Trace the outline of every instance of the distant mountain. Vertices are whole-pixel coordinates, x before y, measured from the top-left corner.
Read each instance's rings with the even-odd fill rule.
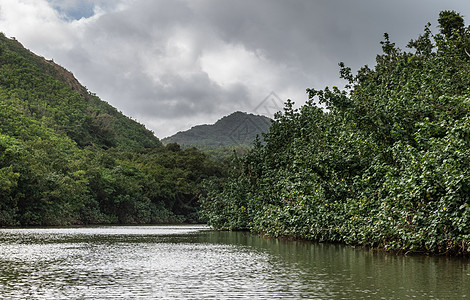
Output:
[[[215,124],[209,125],[201,125],[195,126],[186,131],[179,132],[172,136],[162,139],[163,144],[177,143],[183,146],[203,146],[203,148],[207,146],[222,146],[226,147],[235,146],[248,146],[252,144],[258,134],[261,138],[261,134],[267,132],[271,124],[271,119],[264,116],[256,115],[237,111],[218,120]]]

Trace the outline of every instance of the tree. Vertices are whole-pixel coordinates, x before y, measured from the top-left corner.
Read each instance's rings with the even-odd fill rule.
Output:
[[[446,38],[451,39],[453,35],[457,33],[459,35],[463,34],[465,30],[464,27],[464,19],[458,12],[446,10],[439,13],[439,18],[438,20],[441,33],[445,35]]]

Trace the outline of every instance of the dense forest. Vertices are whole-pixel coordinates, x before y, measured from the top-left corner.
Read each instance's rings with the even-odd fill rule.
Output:
[[[205,195],[201,200],[203,208],[202,212],[210,225],[222,229],[250,230],[273,236],[281,236],[376,247],[394,251],[469,255],[470,249],[470,27],[465,27],[463,16],[453,11],[444,11],[439,14],[439,33],[433,34],[429,23],[425,26],[424,33],[408,43],[409,51],[400,50],[385,33],[382,43],[383,53],[377,55],[375,68],[364,66],[353,75],[351,69],[340,63],[340,77],[345,80],[345,88],[307,89],[309,101],[299,109],[294,109],[291,102],[287,101],[284,111],[277,114],[263,144],[258,142],[245,156],[234,159],[230,177],[225,180],[206,181]]]
[[[223,168],[203,153],[193,148],[183,150],[176,144],[163,145],[155,136],[142,125],[125,116],[82,86],[71,73],[53,62],[33,54],[14,39],[10,39],[0,34],[0,226],[35,225],[66,225],[71,224],[195,222],[199,220],[197,197],[201,181],[224,173]]]

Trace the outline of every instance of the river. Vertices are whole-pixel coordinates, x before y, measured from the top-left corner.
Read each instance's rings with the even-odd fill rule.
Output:
[[[325,244],[265,238],[243,232],[218,232],[199,226],[123,226],[29,229],[0,229],[0,299],[407,299],[458,299],[470,297],[470,260],[458,258],[398,255],[340,245]]]

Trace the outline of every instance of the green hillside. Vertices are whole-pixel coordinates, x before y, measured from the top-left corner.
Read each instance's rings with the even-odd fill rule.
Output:
[[[90,92],[77,81],[71,73],[54,63],[32,53],[15,40],[0,36],[0,225],[56,225],[98,223],[147,223],[197,221],[197,192],[199,182],[206,178],[221,174],[220,167],[208,159],[206,155],[194,149],[181,150],[176,144],[165,147],[146,127],[125,116]]]
[[[102,148],[115,147],[157,147],[162,145],[158,139],[142,125],[125,116],[114,108],[91,93],[77,81],[71,73],[53,62],[38,56],[26,49],[16,40],[7,38],[1,33],[0,38],[0,86],[4,97],[2,103],[17,109],[26,117],[40,122],[45,126],[65,134],[82,147],[88,145],[95,145]]]
[[[242,112],[235,112],[218,120],[215,124],[207,125],[201,125],[195,126],[186,131],[176,133],[175,135],[163,139],[162,142],[166,144],[174,142],[184,146],[223,146],[227,147],[234,146],[251,146],[254,140],[263,133],[267,132],[271,124],[271,119],[264,116],[250,114]]]

